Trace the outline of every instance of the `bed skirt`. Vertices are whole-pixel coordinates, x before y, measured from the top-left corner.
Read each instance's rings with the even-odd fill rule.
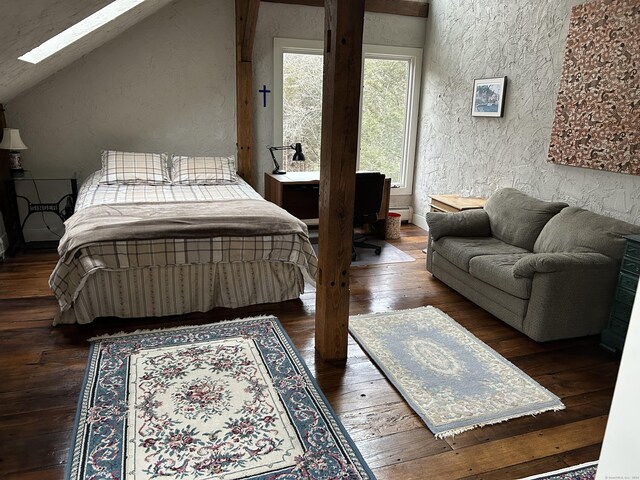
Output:
[[[75,299],[71,308],[56,315],[53,325],[75,323],[86,324],[99,317],[118,317],[122,318],[157,317],[195,312],[205,312],[217,307],[235,308],[248,305],[278,302],[294,299],[304,292],[304,279],[299,267],[294,264],[264,261],[250,261],[246,262],[182,265],[136,268],[117,270],[98,270],[89,276]]]

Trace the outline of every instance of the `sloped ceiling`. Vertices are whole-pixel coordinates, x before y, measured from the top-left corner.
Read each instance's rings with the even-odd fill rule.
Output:
[[[24,91],[115,37],[131,26],[155,12],[174,0],[147,0],[106,25],[74,43],[62,51],[35,65],[17,59],[20,56],[57,34],[97,11],[113,0],[2,0],[0,4],[0,103],[6,103]]]

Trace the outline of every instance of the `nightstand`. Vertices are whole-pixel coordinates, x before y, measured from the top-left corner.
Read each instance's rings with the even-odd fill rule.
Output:
[[[8,254],[12,255],[22,248],[53,248],[57,246],[58,240],[51,233],[52,238],[42,239],[31,241],[25,240],[25,226],[27,222],[34,214],[39,213],[43,215],[48,214],[47,218],[53,214],[62,223],[73,214],[77,193],[77,181],[75,177],[68,178],[60,177],[33,177],[27,172],[23,175],[10,177],[5,180],[5,190],[7,195],[8,207],[13,212],[10,216],[13,220],[9,227],[9,237],[16,240],[11,244]],[[48,220],[43,221],[48,231]]]
[[[465,197],[454,194],[448,194],[446,195],[432,195],[430,206],[432,212],[459,212],[472,209],[479,209],[483,208],[486,202],[486,199],[481,197]]]
[[[631,312],[640,276],[640,235],[631,235],[626,237],[626,243],[624,255],[622,259],[621,268],[608,323],[606,329],[602,332],[601,339],[601,345],[611,351],[622,351],[624,344],[630,320]]]

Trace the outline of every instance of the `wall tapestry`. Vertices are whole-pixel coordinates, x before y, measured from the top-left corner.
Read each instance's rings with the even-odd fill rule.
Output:
[[[640,23],[640,0],[597,0],[592,2],[574,6],[572,11],[562,73],[550,143],[548,161],[555,163],[640,175],[640,74],[640,38],[638,27]]]

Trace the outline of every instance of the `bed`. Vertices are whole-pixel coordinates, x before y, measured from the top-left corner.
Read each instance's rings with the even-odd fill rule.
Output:
[[[104,184],[104,163],[103,170],[90,175],[79,190],[74,214],[65,224],[65,233],[59,245],[60,259],[48,281],[60,307],[53,324],[88,323],[99,317],[157,317],[207,311],[217,307],[235,308],[246,305],[279,302],[296,298],[304,291],[305,281],[313,285],[317,268],[317,262],[305,224],[263,198],[238,176],[231,184],[212,185],[190,184]]]

